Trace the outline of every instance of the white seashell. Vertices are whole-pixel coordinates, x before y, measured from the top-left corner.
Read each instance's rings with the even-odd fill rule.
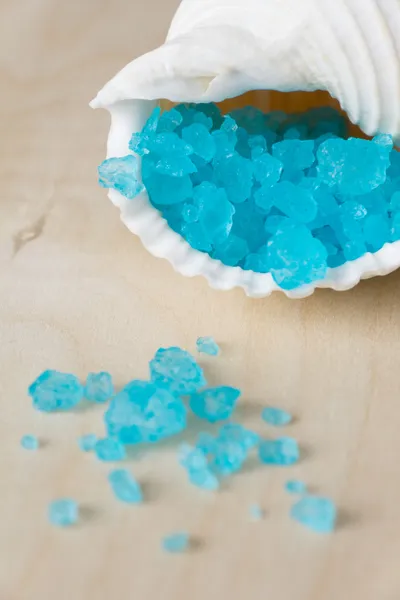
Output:
[[[272,89],[283,91],[300,90],[326,90],[339,101],[351,120],[370,136],[379,131],[391,134],[400,141],[400,0],[183,0],[174,18],[165,44],[130,63],[108,82],[91,103],[92,108],[107,108],[112,116],[106,157],[127,155],[131,133],[140,130],[160,98],[175,102],[217,102],[251,90]],[[139,236],[147,249],[156,256],[165,258],[182,274],[188,276],[203,275],[212,287],[220,289],[243,288],[249,296],[262,297],[280,289],[269,274],[259,274],[223,265],[218,261],[191,248],[186,241],[168,227],[167,223],[151,205],[146,192],[131,202],[114,190],[109,190],[109,198],[121,209],[121,219],[130,230]],[[312,293],[316,287],[328,287],[338,290],[346,290],[356,285],[360,279],[387,274],[400,266],[400,241],[386,245],[380,250],[328,271],[325,279],[289,292],[283,290],[289,297],[303,297]]]

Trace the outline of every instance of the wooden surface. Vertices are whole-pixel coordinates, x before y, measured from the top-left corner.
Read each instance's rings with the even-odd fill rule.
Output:
[[[96,165],[103,159],[109,119],[105,113],[91,111],[86,104],[109,77],[133,57],[161,41],[178,0],[86,0],[82,3],[53,0],[3,0],[0,6],[0,185],[0,483],[0,600],[158,600],[400,600],[400,322],[399,307],[400,273],[363,283],[348,293],[321,291],[302,301],[291,301],[278,294],[264,301],[247,299],[241,292],[213,292],[202,279],[189,280],[175,274],[167,263],[151,257],[119,221],[119,214],[96,183]],[[143,485],[147,503],[136,509],[114,502],[105,478],[110,467],[77,450],[76,437],[84,432],[102,433],[102,411],[95,408],[64,415],[44,415],[34,411],[26,394],[27,385],[45,368],[51,367],[85,376],[89,370],[110,369],[119,384],[147,374],[147,361],[158,346],[175,344],[193,349],[197,335],[213,335],[223,346],[223,357],[205,362],[211,381],[243,387],[242,421],[272,434],[259,420],[260,408],[269,402],[293,411],[297,421],[286,431],[300,439],[304,457],[296,467],[285,469],[252,468],[239,475],[219,494],[209,495],[190,487],[176,462],[174,442],[130,458],[129,466]],[[288,519],[291,500],[281,488],[289,477],[301,477],[314,491],[334,497],[342,513],[336,534],[319,538]],[[83,504],[81,525],[68,531],[53,530],[46,521],[47,502],[59,496],[72,496]],[[193,553],[175,557],[164,555],[159,548],[162,535],[185,528],[199,541]],[[37,433],[46,443],[36,454],[20,450],[19,438],[26,433]],[[267,510],[264,522],[250,522],[248,506],[257,501]]]

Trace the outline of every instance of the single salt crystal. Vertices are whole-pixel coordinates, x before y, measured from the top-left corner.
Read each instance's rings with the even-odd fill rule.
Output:
[[[318,206],[313,194],[309,190],[296,186],[291,181],[283,181],[273,186],[271,190],[272,198],[272,204],[288,217],[294,221],[300,223],[309,223],[317,216]]]
[[[283,437],[276,440],[265,440],[261,441],[258,448],[260,461],[266,464],[271,464],[285,466],[296,463],[299,459],[299,450],[298,445],[295,439],[288,437]]]
[[[250,160],[241,156],[235,152],[233,155],[222,159],[216,163],[214,172],[215,172],[216,181],[223,186],[230,202],[237,204],[244,202],[250,197],[253,183],[253,166]]]
[[[100,372],[98,373],[89,373],[87,377],[85,389],[85,396],[88,400],[99,403],[102,403],[108,400],[114,393],[114,389],[112,377],[108,372]]]
[[[266,252],[259,252],[255,253],[251,253],[246,256],[245,261],[243,267],[245,270],[249,270],[260,273],[265,273],[269,272],[268,256]]]
[[[211,336],[206,336],[204,337],[199,337],[196,342],[197,351],[200,353],[206,354],[210,356],[216,356],[220,353],[220,349],[218,345],[215,341]]]
[[[95,447],[98,440],[97,436],[94,434],[85,434],[78,439],[78,444],[80,449],[85,452],[89,452],[93,450],[94,450]]]
[[[186,409],[181,399],[172,390],[161,388],[153,382],[134,380],[124,387],[122,391],[115,395],[111,401],[104,417],[108,435],[117,438],[122,444],[133,444],[155,442],[174,435],[186,428]],[[173,372],[170,379],[164,378],[164,384],[170,381],[173,386]]]
[[[390,238],[390,228],[388,219],[383,216],[384,215],[370,215],[366,217],[363,223],[363,230],[365,243],[371,246],[372,251],[375,252],[379,250]]]
[[[219,430],[219,439],[225,439],[234,441],[240,443],[246,450],[250,450],[258,445],[260,441],[260,436],[255,432],[251,430],[244,428],[242,425],[234,423],[228,423],[221,426]]]
[[[201,450],[203,456],[206,456],[215,452],[216,440],[210,433],[206,432],[200,432],[197,438],[196,445],[197,449]]]
[[[292,416],[287,412],[281,409],[273,407],[267,407],[262,410],[261,416],[263,420],[267,423],[274,426],[283,426],[289,424],[292,420]]]
[[[32,398],[34,407],[40,411],[49,412],[59,410],[69,410],[75,407],[82,399],[84,395],[84,389],[77,377],[71,374],[64,373],[54,370],[46,370],[29,386],[28,393]]]
[[[227,238],[231,230],[233,222],[232,218],[235,212],[233,205],[228,201],[226,193],[223,189],[218,189],[212,182],[203,182],[193,190],[193,196],[195,204],[198,208],[198,221],[203,230],[205,235],[210,243],[221,242]]]
[[[285,140],[275,143],[272,148],[272,152],[274,157],[283,163],[285,172],[291,175],[297,171],[301,171],[312,166],[315,160],[314,149],[314,142],[311,140],[305,140],[291,139],[289,140]]]
[[[217,478],[210,468],[209,468],[207,456],[201,448],[193,448],[186,444],[181,447],[179,454],[179,462],[186,470],[190,483],[196,486],[209,491],[216,491],[219,487],[219,483]]]
[[[141,487],[131,473],[125,469],[117,469],[110,472],[108,476],[108,480],[112,490],[117,499],[123,502],[131,504],[139,504],[143,501],[143,497]]]
[[[256,156],[253,155],[253,165],[254,179],[258,182],[264,185],[272,185],[278,182],[282,172],[283,166],[282,162],[267,153],[263,153]]]
[[[128,199],[133,199],[144,190],[144,185],[138,179],[138,165],[137,158],[131,154],[126,156],[117,158],[110,158],[106,160],[98,167],[99,183],[102,187],[115,189]]]
[[[385,182],[386,178],[386,171],[390,163],[388,148],[362,139],[350,138],[346,140],[336,138],[327,140],[320,145],[317,152],[318,165],[317,172],[322,181],[333,187],[337,192],[342,194],[357,195],[366,194]]]
[[[294,520],[318,533],[328,533],[334,530],[337,515],[337,511],[335,505],[331,499],[317,496],[307,495],[299,500],[291,509],[291,516]]]
[[[118,461],[124,460],[126,457],[126,452],[124,447],[122,443],[116,439],[110,438],[105,438],[97,441],[94,448],[95,453],[98,459],[105,462]]]
[[[39,442],[38,437],[30,434],[26,434],[21,438],[20,443],[23,448],[27,450],[37,450],[39,447]]]
[[[181,157],[167,156],[162,158],[157,162],[155,166],[155,170],[157,173],[171,177],[181,178],[187,175],[195,173],[197,169],[193,162],[187,156]]]
[[[157,133],[162,133],[171,132],[175,130],[182,123],[183,119],[182,115],[179,111],[175,109],[168,110],[161,114],[157,127]]]
[[[195,154],[202,158],[207,162],[211,161],[215,155],[216,151],[216,143],[206,126],[200,123],[194,123],[191,125],[182,129],[182,138],[192,147]]]
[[[212,423],[229,418],[235,409],[237,400],[241,394],[240,390],[229,386],[217,386],[219,387],[210,388],[191,394],[189,404],[192,411],[199,417],[207,420]]]
[[[202,370],[190,353],[178,347],[172,347],[168,348],[160,348],[156,353],[154,357],[149,363],[151,379],[156,385],[166,387],[170,392],[183,395],[191,393],[206,385],[206,381]]]
[[[189,548],[190,542],[190,538],[188,533],[184,532],[180,532],[178,533],[174,533],[164,537],[162,541],[162,547],[165,552],[172,553],[180,553],[184,552]]]
[[[220,260],[226,265],[231,266],[237,266],[241,260],[243,260],[248,253],[249,249],[247,242],[243,239],[233,234],[231,234],[225,241],[217,245],[213,253],[213,258]]]
[[[264,516],[264,512],[260,505],[258,504],[251,504],[249,508],[249,512],[252,519],[256,521],[262,520]]]
[[[61,527],[68,527],[77,523],[79,516],[79,508],[78,504],[75,500],[67,498],[61,498],[63,499],[58,499],[51,502],[48,509],[48,519],[51,524]]]
[[[272,277],[281,288],[289,290],[324,278],[327,270],[327,251],[320,241],[312,237],[310,231],[305,227],[299,226],[276,233],[271,239],[268,244],[269,248],[268,258]]]
[[[218,436],[216,441],[214,453],[211,461],[211,465],[214,472],[223,476],[231,475],[241,469],[248,455],[247,448],[242,440],[224,435],[226,436]]]
[[[192,248],[204,252],[208,252],[212,250],[212,245],[209,233],[205,227],[203,223],[197,222],[191,223],[184,223],[181,228],[181,233]]]
[[[288,480],[285,485],[285,489],[288,493],[293,494],[302,494],[306,493],[307,489],[305,483],[301,481],[297,480]]]
[[[153,203],[158,206],[167,206],[179,203],[189,199],[192,195],[193,189],[193,185],[189,175],[181,177],[172,177],[155,172],[151,172],[147,175],[143,174],[143,180]]]

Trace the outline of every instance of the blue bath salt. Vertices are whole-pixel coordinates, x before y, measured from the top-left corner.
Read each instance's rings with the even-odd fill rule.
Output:
[[[154,357],[149,363],[151,380],[158,386],[164,387],[173,393],[182,394],[189,394],[205,386],[206,382],[202,368],[197,363],[190,353],[178,347],[159,348]]]
[[[138,164],[135,155],[109,159],[100,166],[101,184],[118,190],[131,200],[145,187],[151,203],[160,211],[172,229],[183,237],[191,246],[228,266],[271,275],[277,285],[288,291],[323,280],[330,269],[359,258],[368,252],[378,252],[386,243],[400,240],[400,160],[390,135],[381,134],[370,140],[346,137],[346,122],[337,111],[328,107],[313,109],[301,114],[287,115],[280,110],[267,114],[252,107],[243,107],[223,117],[215,104],[187,104],[162,113],[156,108],[141,132],[133,132],[128,149],[142,157],[141,180],[137,171]]]
[[[180,553],[184,552],[189,549],[190,541],[190,537],[188,533],[184,532],[178,532],[167,535],[163,538],[162,543],[162,547],[165,552],[172,553]]]
[[[197,352],[211,356],[216,356],[220,353],[220,349],[218,345],[215,341],[211,336],[207,336],[203,337],[199,337],[196,342]]]
[[[334,503],[331,499],[317,496],[305,495],[297,502],[293,506],[290,513],[292,518],[304,526],[318,533],[329,533],[334,530],[337,517],[337,511]]]
[[[29,434],[27,434],[21,437],[20,443],[23,448],[27,450],[37,450],[39,447],[39,440],[36,435]]]
[[[236,407],[236,403],[241,394],[239,389],[228,386],[217,386],[219,387],[210,388],[191,394],[189,401],[189,405],[194,414],[198,417],[206,420],[212,423],[219,421],[228,419],[231,415]]]
[[[94,451],[98,459],[102,461],[107,462],[120,461],[126,459],[126,452],[123,444],[117,440],[112,438],[105,438],[97,441],[94,447]]]
[[[79,518],[79,508],[78,504],[75,500],[68,498],[63,498],[52,501],[49,505],[48,510],[48,520],[52,525],[60,527],[67,527],[76,524]]]
[[[88,400],[99,403],[106,402],[114,393],[114,387],[111,375],[107,372],[101,372],[97,373],[89,373],[87,377],[85,389],[85,396]]]
[[[274,426],[283,426],[289,424],[292,420],[292,416],[287,412],[281,409],[273,407],[267,407],[262,410],[261,416],[263,420],[267,423]]]
[[[265,464],[284,466],[291,465],[299,461],[299,448],[296,440],[289,437],[283,437],[275,440],[265,440],[261,441],[258,447],[258,452],[260,461]]]
[[[219,482],[216,476],[212,471],[209,465],[207,454],[201,448],[189,446],[185,444],[180,448],[179,455],[179,463],[185,470],[191,484],[208,491],[216,491],[219,487]]]
[[[290,480],[285,483],[285,489],[288,493],[293,494],[302,494],[306,493],[307,489],[307,488],[304,482],[297,480]]]
[[[168,388],[168,386],[181,389],[184,381],[184,374],[178,363],[174,367],[172,362],[167,365],[164,361],[162,372],[159,368],[157,373],[160,377],[159,381],[167,387],[162,387],[152,382],[146,381],[134,380],[128,384],[117,394],[112,398],[104,415],[104,419],[108,435],[123,444],[153,443],[177,434],[185,429],[187,423],[186,408],[181,398]],[[174,373],[177,377],[174,387]],[[188,380],[184,382],[188,385]]]
[[[78,445],[80,449],[84,452],[89,452],[95,449],[96,444],[98,440],[98,437],[94,434],[86,434],[78,438]]]
[[[143,496],[141,488],[139,484],[127,469],[117,469],[109,472],[108,478],[111,488],[116,498],[122,502],[130,504],[140,504],[143,500]]]
[[[254,521],[258,521],[263,519],[264,515],[264,511],[263,510],[259,504],[251,504],[249,508],[249,513],[251,517]]]
[[[84,389],[77,377],[71,374],[61,372],[54,370],[46,370],[29,386],[28,393],[31,397],[35,408],[41,411],[47,412],[67,410],[74,408],[82,399],[84,395]]]

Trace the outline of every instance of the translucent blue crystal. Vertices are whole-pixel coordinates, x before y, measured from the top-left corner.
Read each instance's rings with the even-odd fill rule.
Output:
[[[200,123],[194,123],[182,130],[182,138],[192,147],[195,154],[208,162],[214,158],[216,151],[216,143],[206,126]]]
[[[306,495],[299,500],[291,509],[291,516],[294,520],[318,533],[331,533],[334,529],[337,516],[337,511],[334,503],[330,499],[317,496]]]
[[[219,430],[218,439],[221,440],[227,440],[236,442],[241,444],[243,448],[247,451],[259,445],[260,440],[260,436],[255,432],[246,428],[239,424],[233,423],[228,423],[221,426]]]
[[[129,199],[133,199],[144,190],[144,186],[138,179],[138,163],[136,157],[132,155],[128,155],[120,158],[110,158],[106,160],[98,167],[99,179],[99,184],[105,188],[113,188]]]
[[[284,181],[274,185],[271,191],[272,195],[272,205],[279,209],[285,215],[296,222],[301,223],[309,223],[316,217],[318,209],[317,203],[312,193],[308,190],[296,186],[292,183],[288,181]]]
[[[143,500],[142,490],[139,484],[127,469],[117,469],[109,472],[108,478],[112,491],[117,499],[123,502],[131,504],[140,504]]]
[[[48,520],[53,525],[61,527],[67,527],[77,523],[79,516],[79,507],[77,501],[67,498],[58,499],[51,502],[48,509]]]
[[[36,435],[26,434],[21,438],[20,443],[23,448],[27,450],[37,450],[39,447],[39,440]]]
[[[204,337],[199,337],[196,342],[197,351],[200,353],[206,354],[210,356],[216,356],[220,353],[220,349],[218,345],[215,341],[211,336],[206,336]]]
[[[131,382],[120,392],[113,397],[104,416],[105,423],[109,436],[115,437],[123,444],[136,444],[144,442],[155,442],[174,435],[182,431],[186,426],[186,409],[181,399],[175,395],[174,391],[182,388],[189,383],[183,379],[183,369],[178,366],[174,372],[172,365],[168,372],[165,362],[154,373],[159,379],[160,383],[170,384],[172,389],[166,389],[150,382],[135,380]],[[177,379],[174,383],[174,373],[176,373]],[[191,379],[189,387],[194,384]]]
[[[301,140],[291,139],[275,143],[272,148],[273,156],[283,164],[285,172],[290,175],[298,171],[311,167],[315,160],[314,149],[314,142],[311,140]]]
[[[261,416],[263,420],[267,423],[274,426],[283,426],[289,424],[292,420],[292,416],[287,412],[281,409],[273,407],[267,407],[262,410]]]
[[[190,353],[178,347],[171,347],[169,348],[160,348],[156,353],[154,357],[149,363],[151,379],[156,385],[166,387],[172,393],[176,393],[182,395],[189,394],[206,385],[206,381],[202,370]]]
[[[190,538],[188,533],[184,532],[180,532],[171,534],[163,538],[162,542],[162,546],[164,551],[170,553],[180,553],[184,552],[189,549],[190,542]]]
[[[84,395],[84,389],[77,377],[71,374],[64,373],[53,370],[46,370],[28,387],[28,393],[32,398],[34,407],[38,410],[48,412],[60,410],[69,410],[75,407],[82,399]]]
[[[181,177],[172,177],[154,172],[145,177],[143,173],[143,180],[150,195],[152,202],[158,206],[167,206],[182,202],[188,199],[192,196],[193,189],[193,185],[189,176],[188,175]]]
[[[105,462],[114,461],[120,461],[126,459],[126,452],[123,444],[119,440],[112,438],[104,438],[97,441],[94,447],[94,451],[98,459]]]
[[[198,222],[194,222],[192,223],[184,223],[181,228],[181,232],[184,237],[191,247],[197,250],[204,252],[209,252],[212,248],[212,244],[210,238],[209,233],[202,223]]]
[[[214,172],[215,172],[216,181],[224,188],[227,194],[228,200],[234,204],[238,204],[245,201],[250,197],[253,183],[253,169],[252,162],[248,159],[241,156],[236,153],[231,156],[222,159],[216,163]]]
[[[219,483],[217,478],[209,467],[207,456],[201,448],[193,448],[188,445],[184,445],[180,450],[179,457],[179,462],[186,470],[190,483],[196,486],[209,491],[216,491],[219,487]]]
[[[93,450],[94,450],[95,447],[98,440],[98,437],[94,434],[85,434],[78,439],[78,444],[80,449],[85,452],[89,452]]]
[[[261,508],[259,504],[251,504],[249,508],[249,513],[252,519],[256,521],[262,520],[264,516],[264,512],[262,508]]]
[[[161,114],[157,127],[157,133],[162,133],[171,132],[175,130],[178,126],[182,124],[183,119],[182,115],[178,110],[174,109],[169,109],[171,110],[165,112]]]
[[[155,168],[156,172],[162,175],[166,175],[170,177],[182,178],[187,175],[195,173],[197,169],[193,162],[187,156],[179,157],[171,156],[167,156],[162,158],[156,163]]]
[[[100,403],[107,401],[114,393],[114,389],[112,377],[108,372],[101,372],[97,373],[89,373],[87,377],[85,389],[85,396],[88,400]]]
[[[211,462],[212,467],[214,472],[220,475],[225,476],[233,474],[241,469],[248,455],[247,449],[241,440],[237,440],[229,436],[218,436],[214,453]]]
[[[267,153],[263,153],[253,157],[253,171],[255,180],[264,185],[267,184],[272,185],[278,182],[282,173],[283,163]]]
[[[293,438],[287,437],[283,437],[276,440],[265,440],[261,441],[258,447],[259,454],[259,458],[262,463],[285,466],[296,463],[299,459],[299,450],[297,442]]]
[[[244,239],[238,237],[232,234],[228,237],[226,241],[217,245],[213,253],[213,258],[220,260],[225,264],[229,266],[236,266],[248,254],[249,250],[247,243]]]
[[[288,493],[293,494],[302,494],[306,493],[307,489],[305,483],[301,481],[297,480],[288,480],[285,485],[285,489]]]
[[[213,184],[209,182],[204,182],[196,187],[193,195],[195,203],[198,208],[198,221],[206,234],[210,244],[226,240],[231,230],[233,222],[233,216],[235,212],[235,208],[227,199],[226,193],[223,189],[219,189]]]
[[[229,418],[235,409],[237,401],[241,393],[238,389],[227,386],[217,386],[219,387],[210,388],[191,394],[189,404],[192,411],[199,417],[207,420],[212,423]]]

